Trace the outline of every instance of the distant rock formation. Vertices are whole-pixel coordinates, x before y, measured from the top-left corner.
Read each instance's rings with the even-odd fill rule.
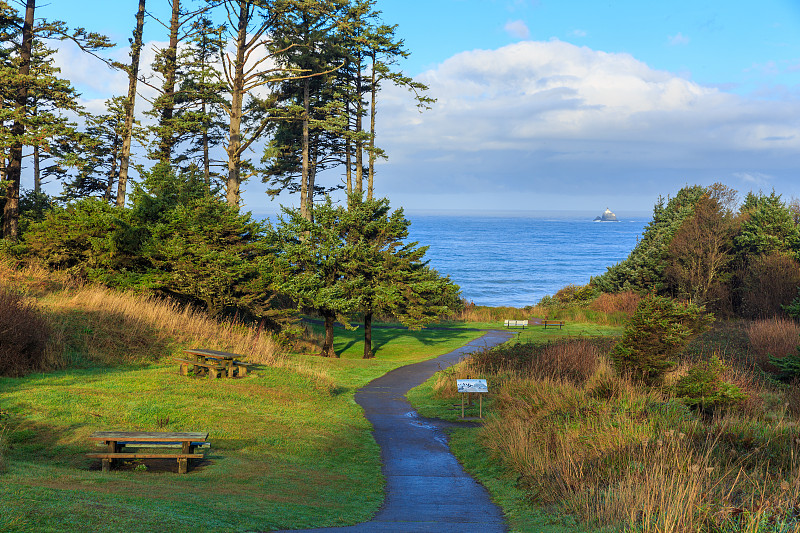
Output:
[[[618,220],[615,214],[607,208],[601,216],[597,216],[594,220],[595,221],[618,221]]]

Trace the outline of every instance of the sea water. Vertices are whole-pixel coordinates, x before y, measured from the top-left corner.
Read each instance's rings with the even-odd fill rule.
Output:
[[[637,243],[650,217],[642,212],[632,216],[617,212],[618,222],[595,222],[591,213],[564,212],[511,214],[484,214],[422,213],[406,212],[406,218],[411,222],[409,238],[429,247],[426,257],[431,267],[448,276],[461,287],[462,297],[479,305],[523,307],[536,304],[544,295],[552,295],[567,284],[585,285],[593,277],[604,273],[611,266],[625,259]]]

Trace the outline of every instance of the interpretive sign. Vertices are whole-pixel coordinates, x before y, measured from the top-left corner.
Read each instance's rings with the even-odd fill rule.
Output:
[[[457,379],[457,388],[459,393],[488,393],[488,385],[486,379]]]
[[[475,393],[479,393],[479,416],[482,419],[482,396],[480,393],[488,393],[488,385],[486,379],[457,379],[457,391],[462,394],[462,418],[464,418],[464,394]]]

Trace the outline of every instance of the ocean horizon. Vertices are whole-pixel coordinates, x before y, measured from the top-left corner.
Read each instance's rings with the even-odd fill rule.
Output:
[[[617,212],[617,222],[597,222],[593,219],[602,214],[603,208],[596,212],[583,211],[544,211],[512,212],[406,211],[406,217],[411,222],[409,239],[429,247],[426,256],[431,267],[450,278],[461,287],[463,298],[478,305],[522,307],[534,305],[546,295],[552,295],[568,284],[585,285],[593,277],[603,274],[611,266],[627,258],[652,216],[644,212],[627,213]]]
[[[512,211],[486,210],[404,210],[406,218],[411,222],[409,241],[428,247],[425,258],[430,266],[460,286],[464,299],[477,305],[523,307],[535,304],[547,295],[552,295],[568,284],[584,285],[594,277],[602,274],[611,266],[627,258],[653,215],[647,211],[616,212],[618,222],[596,222],[593,218],[602,215],[606,205],[594,211],[582,210]],[[275,221],[276,213],[261,213],[254,218]]]

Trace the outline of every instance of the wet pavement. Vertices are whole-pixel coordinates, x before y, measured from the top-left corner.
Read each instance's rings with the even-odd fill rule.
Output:
[[[326,531],[347,533],[388,532],[406,533],[439,532],[483,533],[506,532],[507,528],[500,508],[492,502],[486,489],[467,474],[450,451],[443,429],[451,423],[420,418],[405,398],[407,392],[430,378],[435,372],[456,363],[469,353],[503,343],[514,334],[502,331],[492,331],[454,351],[434,359],[398,368],[371,382],[355,394],[355,401],[364,408],[366,418],[372,423],[374,437],[381,449],[382,468],[386,481],[386,499],[372,521],[353,526],[304,530],[308,532]]]

